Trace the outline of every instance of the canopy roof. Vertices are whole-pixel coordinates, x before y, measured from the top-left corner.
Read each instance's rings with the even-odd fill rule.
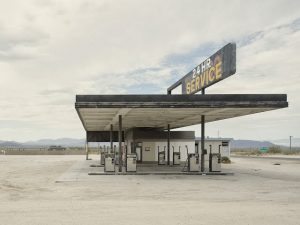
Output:
[[[208,95],[77,95],[76,100],[75,107],[84,127],[86,131],[106,131],[110,130],[110,125],[113,125],[114,130],[118,130],[118,117],[122,114],[123,122],[123,129],[127,129],[137,127],[149,127],[166,129],[169,123],[171,129],[193,125],[201,123],[201,115],[205,115],[205,122],[209,122],[247,115],[276,109],[283,108],[288,106],[287,97],[285,94],[228,94],[222,95],[218,94]]]

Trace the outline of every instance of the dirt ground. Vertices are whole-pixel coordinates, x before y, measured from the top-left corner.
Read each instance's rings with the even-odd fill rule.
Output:
[[[165,224],[183,225],[196,224],[224,225],[245,224],[269,224],[276,225],[289,224],[293,225],[300,224],[300,159],[262,158],[232,158],[233,163],[225,166],[225,170],[234,172],[234,176],[183,176],[178,175],[118,176],[95,176],[86,180],[69,182],[55,182],[75,164],[84,160],[84,156],[24,156],[0,155],[0,223],[5,225],[14,224],[42,225],[49,224],[73,224],[77,225],[90,224],[116,225]]]

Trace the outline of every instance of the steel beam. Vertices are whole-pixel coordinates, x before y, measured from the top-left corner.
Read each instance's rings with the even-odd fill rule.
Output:
[[[201,115],[201,172],[204,172],[205,168],[205,153],[204,155],[205,147],[205,116],[203,115]],[[206,88],[202,89],[201,94],[203,96],[205,96],[205,89]]]
[[[119,108],[120,105],[125,108],[138,107],[143,107],[147,108],[147,103],[151,103],[151,107],[157,106],[159,108],[163,108],[174,107],[180,103],[184,105],[184,109],[187,106],[193,108],[193,104],[199,103],[200,108],[207,104],[215,103],[227,106],[222,103],[232,102],[237,108],[240,102],[254,103],[254,105],[258,102],[265,102],[266,104],[274,102],[274,103],[283,102],[283,103],[287,101],[287,94],[218,94],[196,95],[176,95],[170,94],[172,95],[76,95],[76,99],[75,108],[96,108],[101,105],[106,106],[102,108]],[[123,115],[123,111],[118,113]]]
[[[110,122],[110,123],[105,126],[105,130],[109,130],[111,124],[113,124],[113,125],[117,123],[118,122],[118,118],[121,114],[124,118],[125,115],[131,111],[131,109],[129,108],[121,108],[115,115]]]

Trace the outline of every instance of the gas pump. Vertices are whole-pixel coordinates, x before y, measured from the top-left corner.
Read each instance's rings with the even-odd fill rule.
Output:
[[[114,154],[115,160],[115,165],[119,165],[119,150],[118,152],[115,144],[113,149],[111,149],[112,154]]]
[[[199,163],[199,154],[195,153],[189,153],[188,156],[188,171],[191,172],[199,172],[200,168]]]
[[[221,159],[220,148],[220,144],[219,147],[219,153],[212,153],[211,144],[210,146],[209,163],[209,171],[212,172],[221,172]]]
[[[130,153],[126,155],[126,172],[136,172],[136,153]]]
[[[173,148],[173,165],[180,165],[180,157],[181,159],[180,150],[180,145],[179,148],[179,152],[175,152],[174,150],[174,146],[172,146]]]
[[[100,147],[100,164],[103,165],[105,164],[105,155],[106,153],[105,148]]]
[[[114,154],[110,153],[108,153],[105,155],[105,159],[104,170],[106,172],[114,172],[115,170],[115,161]]]
[[[165,150],[166,146],[164,146],[164,150],[162,151],[159,150],[159,145],[158,148],[158,165],[165,165],[166,163]]]
[[[187,158],[184,165],[182,169],[182,172],[186,172],[188,168],[188,147],[189,146],[185,145],[186,148]]]

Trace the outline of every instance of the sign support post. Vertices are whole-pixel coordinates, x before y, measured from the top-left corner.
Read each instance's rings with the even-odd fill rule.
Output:
[[[205,162],[204,158],[205,156],[204,152],[205,144],[205,115],[201,115],[201,172],[204,172],[205,168]],[[202,95],[205,95],[205,89],[202,90]]]
[[[201,91],[201,95],[205,95],[205,89],[210,86],[236,73],[236,43],[229,43],[208,58],[197,66],[191,71],[182,78],[176,82],[167,89],[167,94],[170,95],[174,89],[181,85],[182,87],[182,94],[187,94],[191,95]],[[201,116],[201,172],[204,172],[205,168],[205,116],[203,113]],[[169,152],[169,141],[168,143],[168,154]],[[169,126],[168,129],[169,132]]]

